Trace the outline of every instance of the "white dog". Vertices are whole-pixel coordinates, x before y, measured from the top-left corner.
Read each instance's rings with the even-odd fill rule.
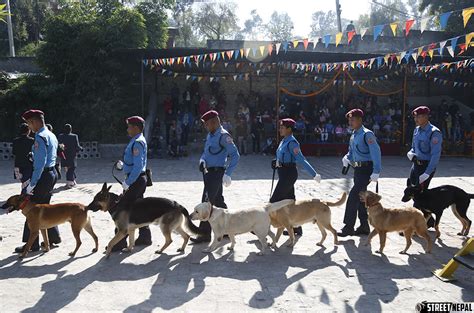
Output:
[[[258,238],[261,244],[261,252],[257,255],[264,255],[267,244],[266,237],[268,235],[273,239],[272,247],[276,246],[274,234],[270,230],[270,220],[269,213],[283,208],[294,203],[296,201],[288,199],[273,203],[269,203],[263,208],[257,208],[245,209],[236,211],[214,207],[211,203],[207,202],[202,203],[196,206],[193,213],[190,215],[192,220],[208,221],[212,228],[214,235],[212,244],[202,252],[211,252],[216,249],[223,236],[227,234],[231,241],[231,246],[227,249],[233,250],[235,243],[235,235],[250,232],[252,231]]]

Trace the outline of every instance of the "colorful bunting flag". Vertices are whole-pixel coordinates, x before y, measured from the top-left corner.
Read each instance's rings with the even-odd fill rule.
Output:
[[[356,33],[355,30],[351,30],[353,31],[350,31],[347,33],[348,37],[348,44],[350,44],[353,38]]]
[[[307,50],[308,44],[308,39],[304,39],[303,41],[304,49]]]
[[[343,33],[341,32],[340,32],[335,35],[335,39],[336,47],[338,46],[342,38]]]
[[[474,7],[470,7],[470,8],[463,9],[462,12],[464,26],[465,28],[471,16],[474,12]]]
[[[434,50],[433,49],[429,49],[431,50],[428,50],[428,53],[431,59],[433,59]]]
[[[448,12],[441,14],[439,18],[440,20],[440,24],[441,30],[445,30],[445,29],[447,25],[448,20],[452,13],[453,12]]]
[[[362,40],[366,33],[368,29],[369,28],[362,28],[360,32],[361,36],[361,40]]]
[[[429,21],[430,21],[431,17],[428,17],[421,19],[420,26],[420,30],[422,34],[426,29]]]
[[[440,42],[440,55],[442,55],[443,49],[445,46],[447,42],[447,40],[445,41]]]
[[[396,32],[398,24],[397,22],[393,22],[395,23],[390,23],[390,27],[392,31],[394,37],[395,35],[396,37]]]
[[[280,49],[281,43],[277,43],[275,44],[276,50],[276,54],[278,54]]]
[[[451,56],[452,57],[454,57],[454,50],[452,46],[448,46],[447,49],[449,53]]]
[[[299,41],[298,40],[294,40],[293,43],[293,48],[296,49],[298,45]]]
[[[269,44],[268,47],[268,55],[271,55],[273,50],[273,44]]]
[[[470,32],[472,33],[466,35],[465,44],[466,42],[466,47],[469,47],[469,45],[474,36],[474,32]]]
[[[323,43],[325,44],[325,48],[327,48],[329,44],[331,39],[331,35],[325,35],[323,38]]]
[[[264,55],[265,46],[260,46],[259,48],[261,56],[265,56]]]
[[[407,37],[409,33],[411,28],[415,21],[414,19],[410,19],[405,22],[405,34]]]
[[[383,29],[385,25],[377,25],[375,26],[374,27],[374,32],[373,37],[374,35],[374,41],[376,41],[376,40],[383,30]]]

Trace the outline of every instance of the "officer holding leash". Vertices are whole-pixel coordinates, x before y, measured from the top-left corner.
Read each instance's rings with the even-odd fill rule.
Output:
[[[425,106],[419,106],[412,111],[416,126],[413,135],[412,146],[407,155],[408,159],[413,163],[411,169],[410,175],[407,181],[407,186],[419,186],[421,190],[428,189],[430,182],[434,175],[441,156],[442,146],[442,133],[438,128],[430,123],[429,119],[430,109]],[[430,217],[427,222],[428,227],[433,227],[435,223],[433,217]]]
[[[22,123],[20,126],[20,136],[13,139],[12,153],[15,157],[14,170],[14,178],[22,183],[21,190],[22,194],[26,193],[26,187],[30,180],[32,175],[33,170],[33,166],[30,160],[31,149],[34,144],[34,138],[30,137],[30,130],[27,123]]]
[[[376,138],[373,132],[363,126],[363,120],[364,112],[360,109],[354,109],[345,114],[349,124],[353,130],[350,140],[348,153],[343,157],[342,161],[344,169],[342,173],[346,173],[349,166],[354,167],[354,185],[351,190],[346,205],[344,220],[345,225],[337,235],[344,237],[354,235],[368,235],[370,232],[368,221],[368,215],[366,209],[358,196],[361,191],[366,191],[370,182],[377,183],[381,170],[381,151]],[[358,215],[360,221],[360,225],[354,232],[354,227]]]
[[[222,186],[229,187],[231,184],[231,176],[240,159],[240,155],[235,145],[231,136],[221,125],[218,112],[211,110],[202,115],[201,119],[208,133],[205,144],[204,151],[201,156],[199,163],[199,170],[203,173],[204,189],[202,198],[202,202],[208,201],[214,205],[221,208],[227,208],[224,198],[222,194],[223,190]],[[203,221],[199,226],[207,235],[191,238],[194,243],[210,242],[211,236],[211,227],[208,221]]]
[[[143,134],[143,130],[145,125],[145,120],[139,116],[133,116],[126,119],[127,127],[127,133],[131,138],[124,152],[123,161],[116,162],[116,168],[124,171],[126,179],[122,182],[123,193],[117,205],[120,209],[128,206],[136,200],[143,198],[147,185],[147,176],[146,172],[147,160],[147,143]],[[147,246],[152,244],[151,233],[148,226],[139,228],[139,236],[135,242],[136,246],[142,245]],[[112,251],[118,251],[127,247],[126,236],[113,247]]]
[[[38,110],[29,110],[22,114],[23,120],[27,123],[30,130],[35,133],[34,142],[32,149],[33,168],[33,172],[30,180],[25,182],[26,188],[26,194],[31,195],[30,200],[37,204],[49,204],[51,199],[54,186],[57,181],[57,173],[55,168],[58,145],[58,141],[55,135],[46,128],[43,111]],[[58,227],[48,228],[48,236],[51,245],[61,243]],[[22,241],[27,243],[30,233],[30,231],[26,222],[25,223]],[[37,238],[30,249],[33,251],[39,251],[39,238]],[[26,246],[20,246],[15,249],[15,253],[22,253]]]
[[[271,204],[285,199],[295,199],[295,194],[294,185],[298,177],[298,172],[296,166],[296,164],[302,165],[305,169],[317,183],[320,183],[321,177],[309,163],[303,155],[300,148],[300,144],[293,135],[293,129],[296,123],[293,119],[289,118],[281,119],[279,131],[282,139],[276,152],[276,159],[272,163],[272,167],[274,171],[277,170],[279,179],[276,187],[270,199]],[[301,236],[302,234],[302,228],[301,226],[294,229],[295,234]]]

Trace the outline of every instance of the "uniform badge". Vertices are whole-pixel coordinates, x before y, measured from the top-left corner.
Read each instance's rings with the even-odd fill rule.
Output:
[[[34,144],[34,148],[36,151],[39,147],[39,145],[37,141],[35,141]]]
[[[300,150],[298,149],[300,148],[296,147],[293,149],[293,152],[296,156],[298,154]]]
[[[434,144],[438,144],[439,142],[439,141],[438,137],[434,136],[432,139],[432,143]]]
[[[134,148],[133,150],[133,154],[134,156],[138,156],[140,153],[139,149],[138,148]]]
[[[232,144],[233,142],[233,140],[231,136],[227,136],[226,141],[228,144]]]
[[[374,143],[374,141],[375,143],[374,138],[370,137],[371,138],[368,138],[367,142],[369,145]]]

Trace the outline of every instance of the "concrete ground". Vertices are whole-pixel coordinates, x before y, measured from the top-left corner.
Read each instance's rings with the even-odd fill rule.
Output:
[[[441,237],[434,245],[432,254],[424,254],[424,242],[416,238],[407,256],[397,253],[405,246],[404,238],[395,233],[389,234],[384,257],[374,253],[380,241],[375,237],[371,247],[360,245],[366,238],[352,237],[340,239],[340,245],[334,246],[330,233],[323,248],[315,245],[322,235],[314,224],[303,225],[304,233],[293,249],[284,245],[286,238],[280,239],[279,248],[262,257],[256,255],[258,242],[252,234],[238,235],[234,253],[222,248],[209,255],[201,252],[205,245],[189,245],[183,255],[175,251],[181,244],[181,236],[174,235],[174,241],[163,256],[155,254],[156,246],[165,241],[157,226],[152,226],[153,246],[137,249],[131,254],[114,253],[108,261],[103,258],[102,251],[113,235],[114,224],[106,212],[91,213],[94,228],[99,237],[101,251],[92,255],[93,241],[86,232],[81,233],[83,244],[74,259],[67,256],[75,244],[69,225],[60,225],[63,244],[47,253],[31,253],[23,262],[11,251],[20,244],[24,217],[20,212],[0,216],[0,294],[2,312],[109,311],[143,312],[169,310],[193,312],[226,312],[262,310],[273,311],[331,311],[346,312],[413,311],[417,303],[423,301],[448,301],[459,302],[474,301],[474,274],[461,266],[455,274],[457,281],[445,284],[430,273],[445,264],[462,245],[464,238],[455,234],[461,229],[461,225],[448,208],[441,222]],[[203,185],[197,167],[198,155],[178,160],[149,160],[154,173],[154,186],[148,189],[145,195],[171,198],[184,205],[189,211],[200,202]],[[270,157],[256,156],[243,156],[235,172],[232,185],[223,191],[230,210],[237,208],[262,205],[268,200],[271,184]],[[334,200],[351,187],[351,180],[341,175],[341,163],[339,158],[308,158],[324,178],[319,186],[300,169],[300,178],[296,184],[297,199],[312,198]],[[59,182],[53,197],[53,203],[71,201],[88,204],[104,182],[114,183],[110,172],[114,160],[80,160],[78,172],[78,188],[64,191]],[[407,205],[400,202],[410,164],[405,157],[384,157],[380,186],[383,204],[387,207],[402,207]],[[474,160],[462,158],[443,158],[431,186],[453,184],[474,194]],[[0,202],[19,191],[20,186],[12,180],[12,163],[2,162],[0,166]],[[341,229],[345,206],[331,209],[334,228]],[[467,216],[474,221],[474,207],[472,203]],[[115,183],[111,191],[120,192],[120,186]]]

